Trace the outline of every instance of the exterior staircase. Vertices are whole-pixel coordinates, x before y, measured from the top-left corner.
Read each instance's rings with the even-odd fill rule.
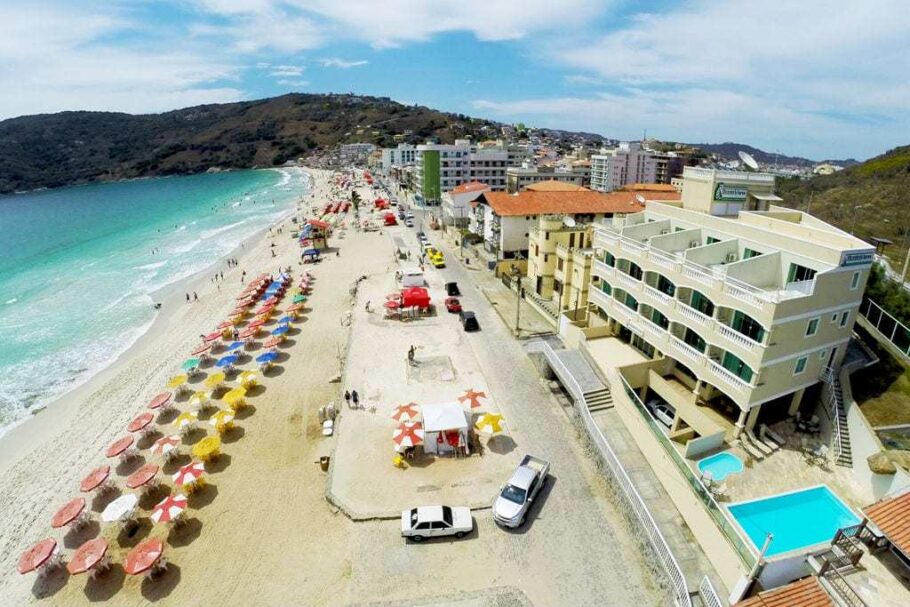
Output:
[[[847,418],[844,406],[843,392],[837,372],[827,368],[821,377],[824,384],[823,393],[832,415],[834,447],[836,457],[835,462],[839,466],[852,467],[852,453]]]
[[[592,413],[609,409],[614,406],[611,392],[609,388],[605,387],[603,389],[586,392],[584,394],[584,400],[587,405],[588,410]]]
[[[525,297],[533,302],[538,309],[553,319],[558,319],[559,315],[559,311],[552,301],[543,298],[530,290],[525,290]]]

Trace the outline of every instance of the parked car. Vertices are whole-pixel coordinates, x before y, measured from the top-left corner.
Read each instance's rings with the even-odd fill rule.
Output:
[[[657,399],[653,399],[648,402],[646,406],[651,412],[654,417],[668,428],[672,426],[675,415],[675,411],[667,404]]]
[[[520,527],[524,522],[531,505],[540,488],[545,484],[550,463],[527,453],[506,484],[502,486],[499,493],[493,502],[492,513],[495,522],[505,527],[514,528]]]
[[[448,296],[452,296],[453,297],[461,295],[457,282],[449,282],[445,284],[446,292]]]
[[[445,307],[449,313],[457,313],[461,311],[462,307],[458,298],[454,297],[449,297],[445,299]]]
[[[445,267],[445,258],[443,254],[438,250],[434,250],[433,253],[428,255],[429,260],[432,265],[437,268],[441,268]]]
[[[405,219],[404,221],[404,225],[407,227],[412,228],[414,227],[413,221],[409,219]]]
[[[473,520],[469,507],[437,506],[418,507],[402,511],[401,518],[401,533],[403,537],[408,538],[416,542],[420,542],[429,537],[448,536],[462,537],[473,531]]]
[[[464,330],[467,332],[476,331],[480,329],[475,314],[470,311],[461,310],[459,313],[459,317]]]

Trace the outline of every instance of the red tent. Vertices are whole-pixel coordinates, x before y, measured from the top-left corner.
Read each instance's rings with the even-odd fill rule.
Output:
[[[429,308],[430,302],[430,297],[426,289],[421,287],[411,287],[402,290],[402,307],[406,308],[416,306],[421,309],[425,309]]]
[[[393,213],[386,213],[384,216],[384,224],[387,226],[392,226],[397,225],[397,219]]]
[[[374,204],[375,208],[380,209],[388,209],[390,206],[388,201],[382,198],[377,198],[374,202]]]

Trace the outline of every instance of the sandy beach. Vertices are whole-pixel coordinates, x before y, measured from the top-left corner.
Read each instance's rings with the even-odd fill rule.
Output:
[[[513,535],[497,529],[486,510],[476,511],[477,528],[472,539],[411,547],[400,538],[397,520],[354,521],[326,500],[327,475],[317,461],[337,443],[321,436],[316,410],[330,401],[338,401],[345,384],[336,382],[344,356],[353,361],[344,378],[357,380],[367,398],[382,381],[363,361],[386,351],[408,336],[391,327],[395,339],[378,337],[360,323],[381,322],[351,298],[350,287],[360,276],[367,276],[363,297],[381,297],[396,269],[393,252],[405,239],[416,249],[413,230],[359,231],[347,229],[329,239],[329,250],[319,265],[298,265],[300,250],[285,222],[283,233],[266,233],[241,249],[238,268],[225,268],[220,292],[207,273],[163,300],[163,312],[151,330],[112,366],[0,440],[0,490],[6,498],[0,506],[0,604],[79,605],[103,601],[113,605],[330,605],[443,604],[454,605],[541,604],[657,604],[657,592],[595,466],[574,438],[574,428],[549,401],[536,379],[536,370],[490,308],[480,315],[486,331],[472,344],[475,370],[465,378],[500,395],[516,441],[524,449],[526,436],[559,452],[552,485],[557,487],[533,526]],[[226,317],[242,287],[239,274],[275,273],[279,265],[313,272],[313,292],[306,311],[290,334],[277,367],[261,381],[218,460],[208,467],[208,486],[190,499],[187,524],[172,530],[151,524],[147,516],[155,502],[168,494],[170,479],[166,477],[161,492],[140,503],[139,529],[131,535],[92,522],[83,532],[67,535],[49,527],[52,515],[63,503],[79,495],[79,482],[92,468],[105,463],[104,450],[174,374],[202,335]],[[94,581],[59,570],[42,579],[14,571],[21,551],[44,537],[55,537],[68,557],[85,540],[100,536],[110,539],[115,567]],[[170,567],[155,580],[126,575],[119,564],[130,548],[149,536],[164,539]],[[402,474],[390,466],[392,452],[384,430],[379,454],[359,474],[349,460],[344,466],[355,482],[382,486],[384,475]],[[487,503],[496,482],[522,453],[515,449],[475,494],[474,501]],[[333,201],[328,173],[313,170],[313,201]],[[346,422],[346,416],[371,412],[343,412],[338,436],[349,441],[365,419]],[[413,500],[417,476],[385,488],[384,500],[403,490]],[[520,410],[534,400],[534,416],[519,424]],[[108,501],[87,500],[95,519]],[[198,292],[199,303],[185,304],[183,291]],[[452,462],[440,463],[430,474],[454,470]],[[405,396],[390,386],[382,401]],[[112,466],[118,486],[129,472]],[[507,376],[497,375],[497,364],[513,365]],[[449,331],[440,334],[439,351],[447,349]],[[347,353],[353,332],[358,352]],[[444,315],[433,322],[454,322]],[[503,363],[506,347],[512,362]],[[361,189],[365,201],[374,193]]]

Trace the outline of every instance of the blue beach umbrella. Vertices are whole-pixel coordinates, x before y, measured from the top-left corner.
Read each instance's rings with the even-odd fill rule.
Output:
[[[256,363],[262,364],[274,362],[278,358],[278,354],[274,352],[267,352],[260,355],[256,358]]]
[[[271,335],[282,335],[288,332],[290,327],[288,325],[284,324],[271,331]]]
[[[294,320],[292,317],[288,316],[284,316],[278,320],[279,324],[287,324]]]
[[[223,357],[217,361],[216,365],[218,368],[222,368],[234,365],[238,360],[239,356],[235,354],[231,354]]]
[[[245,344],[241,341],[236,341],[232,343],[227,347],[228,351],[234,351],[243,348]]]

